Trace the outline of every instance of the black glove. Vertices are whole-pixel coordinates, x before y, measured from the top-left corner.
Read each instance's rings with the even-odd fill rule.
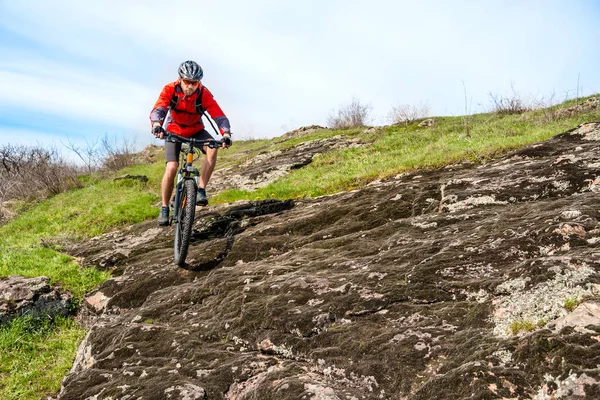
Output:
[[[161,132],[163,135],[165,132],[164,128],[162,126],[158,125],[152,128],[152,133],[156,136],[160,136]]]
[[[227,146],[231,146],[232,142],[232,141],[229,137],[225,136],[224,136],[222,140],[223,143]]]

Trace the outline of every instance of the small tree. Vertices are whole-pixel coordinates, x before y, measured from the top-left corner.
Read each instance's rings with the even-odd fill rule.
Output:
[[[66,144],[61,141],[62,144],[68,149],[77,155],[77,156],[84,164],[86,168],[88,173],[95,171],[102,162],[102,150],[99,146],[99,142],[97,138],[94,142],[85,141],[85,146],[79,146],[77,145],[69,139],[68,143]]]
[[[350,104],[340,107],[339,110],[333,112],[329,117],[327,122],[328,126],[334,129],[344,129],[360,127],[364,127],[368,121],[373,106],[361,103],[355,96]]]
[[[410,105],[406,104],[393,107],[388,116],[388,117],[392,124],[409,124],[419,119],[425,118],[429,116],[430,110],[428,103],[420,103],[417,105]]]

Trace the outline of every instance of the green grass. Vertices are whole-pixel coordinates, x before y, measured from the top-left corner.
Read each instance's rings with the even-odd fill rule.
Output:
[[[18,318],[0,329],[0,398],[4,400],[20,400],[39,399],[43,396],[58,392],[63,377],[67,374],[71,367],[78,344],[85,335],[85,331],[70,319],[57,318],[54,322],[29,318]]]
[[[12,275],[19,275],[27,277],[45,276],[49,277],[52,283],[60,284],[66,289],[71,291],[75,297],[76,301],[80,300],[86,292],[103,282],[110,277],[109,273],[105,271],[100,271],[94,268],[82,268],[70,257],[50,249],[43,248],[38,246],[33,246],[29,249],[25,248],[13,248],[1,247],[2,255],[0,255],[0,275],[4,277]]]
[[[547,325],[548,321],[541,319],[535,323],[532,321],[520,319],[512,322],[509,326],[509,330],[513,335],[517,334],[522,331],[527,332],[532,332],[538,328],[542,328]]]
[[[583,299],[575,298],[569,298],[565,299],[563,307],[569,312],[570,312],[574,311],[577,306],[582,303]]]
[[[510,323],[509,328],[510,332],[514,335],[517,334],[522,331],[527,332],[531,332],[535,330],[538,326],[539,325],[531,321],[525,320],[518,320]]]

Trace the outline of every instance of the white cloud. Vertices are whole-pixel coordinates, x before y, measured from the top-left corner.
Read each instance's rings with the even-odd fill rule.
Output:
[[[68,78],[37,76],[26,72],[22,73],[0,71],[0,84],[3,89],[0,93],[0,105],[7,107],[17,107],[22,109],[52,113],[65,117],[71,117],[77,120],[90,120],[130,128],[137,126],[137,122],[143,120],[147,121],[153,93],[143,86],[120,80],[106,81],[93,76],[85,77],[74,74]]]
[[[0,128],[0,143],[7,143],[23,145],[31,145],[39,143],[49,143],[60,144],[60,140],[65,139],[60,136],[38,130],[19,128]]]

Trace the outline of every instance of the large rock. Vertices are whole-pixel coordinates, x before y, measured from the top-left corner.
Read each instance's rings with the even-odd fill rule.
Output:
[[[365,189],[295,202],[256,202],[208,208],[198,215],[188,263],[184,269],[172,264],[171,227],[114,262],[123,274],[104,283],[85,303],[98,316],[81,348],[72,372],[64,381],[60,399],[291,399],[391,399],[600,398],[600,325],[596,299],[600,282],[600,210],[600,124],[588,124],[484,165],[463,164],[436,170],[404,174],[371,184]],[[123,238],[118,235],[94,243],[83,253],[89,260],[113,247]]]
[[[420,127],[433,127],[437,126],[437,122],[433,119],[431,118],[429,118],[424,120],[417,125]]]
[[[554,118],[565,118],[595,109],[600,108],[600,98],[596,97],[592,97],[581,103],[571,107],[556,110],[554,114]]]
[[[219,191],[229,189],[254,190],[263,187],[288,174],[292,170],[301,168],[311,163],[314,157],[322,153],[336,149],[361,146],[360,138],[347,138],[341,135],[328,138],[306,141],[292,147],[273,151],[266,151],[244,162],[231,167],[220,169],[215,172],[210,185],[211,190]]]
[[[153,243],[158,247],[162,246],[161,242],[167,241],[173,238],[165,230],[157,227],[155,220],[128,227],[120,231],[107,233],[93,238],[84,246],[78,244],[67,246],[67,249],[72,255],[83,258],[83,266],[94,266],[101,269],[111,270],[116,269],[120,262],[130,257],[135,256],[153,249]]]
[[[57,288],[52,288],[49,284],[49,278],[45,277],[26,278],[19,276],[11,276],[0,280],[0,325],[4,324],[16,316],[25,315],[30,315],[35,317],[44,316],[51,318],[58,316],[67,316],[72,310],[72,296],[68,293],[61,293]]]
[[[304,126],[294,130],[288,132],[282,135],[283,138],[293,138],[306,135],[310,133],[311,133],[322,130],[328,130],[329,128],[317,125],[312,125],[308,126]]]

